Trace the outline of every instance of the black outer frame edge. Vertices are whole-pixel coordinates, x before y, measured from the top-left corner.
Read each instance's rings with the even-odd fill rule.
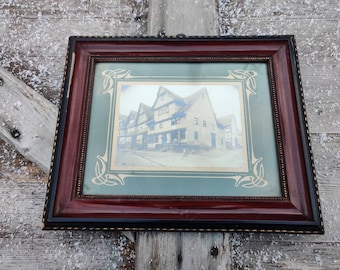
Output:
[[[222,41],[233,40],[246,40],[250,41],[255,40],[269,40],[267,41],[276,40],[289,40],[294,35],[271,35],[265,36],[267,35],[261,36],[185,36],[180,35],[176,36],[168,36],[164,37],[150,36],[69,36],[70,41],[74,42],[81,41],[79,42],[86,41],[101,41],[105,42],[110,41],[133,41],[131,40],[140,41],[170,41],[174,42],[191,41],[209,41],[213,40],[218,41],[218,40]]]
[[[299,66],[298,53],[296,47],[296,41],[294,36],[291,36],[289,40],[289,49],[291,61],[292,75],[294,86],[297,109],[300,128],[300,132],[302,145],[306,171],[309,191],[310,197],[310,203],[312,207],[313,217],[314,221],[317,223],[321,234],[324,234],[324,229],[321,210],[319,194],[318,190],[318,186],[315,173],[312,150],[310,143],[309,130],[308,128],[307,117],[305,113],[305,105],[303,96],[303,92],[300,71]]]
[[[246,221],[242,220],[210,221],[209,222],[202,220],[195,221],[185,220],[160,220],[138,219],[130,220],[118,219],[113,222],[110,220],[99,220],[75,218],[71,222],[67,222],[67,218],[54,218],[58,221],[51,222],[45,229],[74,230],[98,230],[102,231],[106,230],[115,231],[124,231],[128,230],[139,231],[157,230],[166,231],[198,231],[207,232],[211,231],[218,232],[248,231],[257,232],[295,233],[310,234],[324,234],[319,229],[319,227],[311,222],[306,222],[302,225],[300,221],[295,222],[275,221]]]
[[[47,200],[45,210],[46,211],[43,218],[43,229],[47,229],[47,226],[49,226],[49,220],[53,219],[53,215],[52,215],[54,207],[57,187],[59,171],[57,169],[60,165],[62,145],[63,144],[64,132],[67,115],[68,99],[67,97],[69,89],[70,78],[70,74],[72,66],[72,56],[75,51],[76,41],[77,40],[70,36],[68,43],[68,49],[66,57],[64,68],[64,76],[62,89],[61,96],[61,101],[58,110],[58,116],[57,123],[58,125],[56,130],[57,134],[54,143],[55,143],[54,150],[54,156],[49,175],[49,183],[50,187],[48,193],[46,194]]]

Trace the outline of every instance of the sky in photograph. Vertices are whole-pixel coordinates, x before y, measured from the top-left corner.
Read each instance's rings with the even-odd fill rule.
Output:
[[[119,114],[129,115],[131,110],[138,111],[139,104],[143,103],[149,106],[153,105],[156,99],[158,91],[161,85],[178,96],[185,98],[205,87],[206,88],[212,105],[217,118],[232,114],[235,114],[235,116],[238,128],[241,129],[241,111],[240,96],[241,92],[236,85],[221,84],[169,84],[157,82],[157,84],[135,84],[131,85],[123,84],[118,87],[120,91]]]

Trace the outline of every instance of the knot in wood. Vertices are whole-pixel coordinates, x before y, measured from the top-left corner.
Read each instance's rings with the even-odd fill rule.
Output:
[[[178,264],[182,264],[183,259],[182,254],[179,254],[177,257]]]
[[[4,82],[2,78],[0,76],[0,86],[3,86]]]

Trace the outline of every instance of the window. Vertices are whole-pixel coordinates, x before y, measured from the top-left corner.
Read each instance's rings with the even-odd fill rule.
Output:
[[[181,143],[183,139],[184,141],[186,138],[186,130],[187,129],[183,128],[179,130],[175,130],[171,132],[171,139],[172,143]]]
[[[175,125],[180,123],[180,118],[176,118],[171,120],[171,125]]]
[[[158,143],[158,135],[149,135],[149,143]]]
[[[207,124],[205,120],[203,122],[203,127],[206,127]]]
[[[163,128],[163,123],[159,123],[159,128]]]
[[[166,107],[163,107],[158,110],[158,114],[159,116],[169,112],[169,106],[164,106]]]
[[[194,125],[198,125],[198,118],[196,116],[194,119]]]
[[[197,140],[198,140],[198,132],[196,130],[194,133],[194,139]]]

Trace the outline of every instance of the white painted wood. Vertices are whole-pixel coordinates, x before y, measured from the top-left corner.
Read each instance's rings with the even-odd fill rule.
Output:
[[[220,0],[219,27],[222,34],[247,35],[296,34],[309,123],[312,133],[312,142],[323,210],[326,234],[321,236],[282,234],[260,234],[234,233],[226,244],[230,243],[233,269],[340,269],[339,250],[340,245],[339,158],[340,153],[339,84],[339,20],[338,1],[286,0],[240,0],[230,1]],[[70,1],[66,0],[46,1],[30,1],[29,6],[26,0],[3,0],[0,4],[0,64],[50,99],[56,101],[61,85],[68,35],[157,35],[160,24],[150,17],[156,28],[146,33],[141,22],[146,18],[145,9],[140,21],[134,19],[141,14],[133,6],[140,0],[112,0]],[[120,243],[114,234],[98,232],[41,231],[40,223],[44,200],[47,176],[39,172],[16,152],[0,145],[0,269],[133,269],[134,254],[132,242]],[[165,248],[160,253],[170,253],[163,261],[168,260],[169,266],[177,265],[177,250],[191,249],[183,258],[182,269],[186,260],[205,253],[200,250],[211,245],[197,245],[199,252],[196,252],[195,240],[186,240],[191,236],[187,233],[181,234],[158,234],[162,241],[157,241],[157,234],[151,233],[143,238],[139,232],[136,239],[136,250],[145,257],[144,262],[148,262],[148,258],[160,258],[155,254],[151,254],[148,250]],[[172,33],[165,29],[171,35],[185,33],[183,25]],[[152,0],[151,5],[162,1]],[[138,245],[139,240],[146,244]],[[4,117],[2,108],[0,117]],[[131,264],[123,264],[122,260]],[[1,95],[0,103],[4,102]]]
[[[308,120],[312,138],[312,144],[325,226],[325,235],[267,234],[234,233],[231,238],[232,269],[301,269],[305,270],[328,269],[340,269],[340,206],[340,187],[339,183],[340,169],[340,105],[339,76],[340,72],[339,57],[339,46],[340,42],[339,27],[340,20],[338,6],[338,1],[327,0],[319,1],[299,0],[295,1],[285,0],[274,0],[270,1],[252,0],[226,1],[220,0],[220,27],[222,35],[267,35],[294,34],[296,38]]]
[[[218,233],[176,233],[160,232],[156,234],[153,232],[146,232],[148,233],[138,234],[137,238],[136,255],[136,269],[150,270],[153,269],[169,269],[173,270],[190,269],[230,269],[230,259],[229,236],[228,234]]]
[[[218,35],[218,17],[215,0],[170,0],[149,0],[148,35],[152,36],[156,36],[161,32],[167,36],[175,36],[179,34],[184,34],[188,36],[214,36]]]
[[[50,128],[46,125],[55,125],[55,121],[46,120],[47,123],[43,124],[38,112],[27,109],[28,116],[22,98],[37,100],[47,112],[42,115],[50,116],[46,104],[47,100],[41,99],[40,93],[54,104],[58,103],[63,76],[68,37],[72,35],[113,36],[135,36],[145,33],[146,1],[124,0],[90,0],[76,1],[62,0],[50,1],[0,0],[0,65],[32,88],[35,92],[28,90],[23,86],[18,86],[17,92],[29,93],[27,97],[21,95],[18,99],[5,95],[4,88],[0,87],[0,119],[1,137],[19,149],[27,157],[32,159],[47,172],[49,165],[55,127]],[[114,233],[71,231],[42,231],[40,225],[45,196],[47,176],[0,139],[0,269],[134,269],[134,243],[127,238],[133,238],[131,233],[126,237]],[[35,135],[43,133],[48,129],[46,136],[52,139],[49,148],[38,146]],[[12,140],[8,132],[14,125],[20,129],[22,137],[18,142]],[[10,112],[11,118],[8,117],[7,110],[12,104],[21,105],[19,116]],[[33,139],[26,136],[33,129],[26,129],[34,126]],[[38,150],[30,156],[32,150],[27,152],[28,146]],[[8,83],[7,78],[4,83]]]
[[[45,172],[49,171],[53,142],[57,116],[57,107],[17,78],[2,68],[0,68],[0,76],[1,80],[0,93],[0,137],[13,145],[19,152],[42,168]]]

